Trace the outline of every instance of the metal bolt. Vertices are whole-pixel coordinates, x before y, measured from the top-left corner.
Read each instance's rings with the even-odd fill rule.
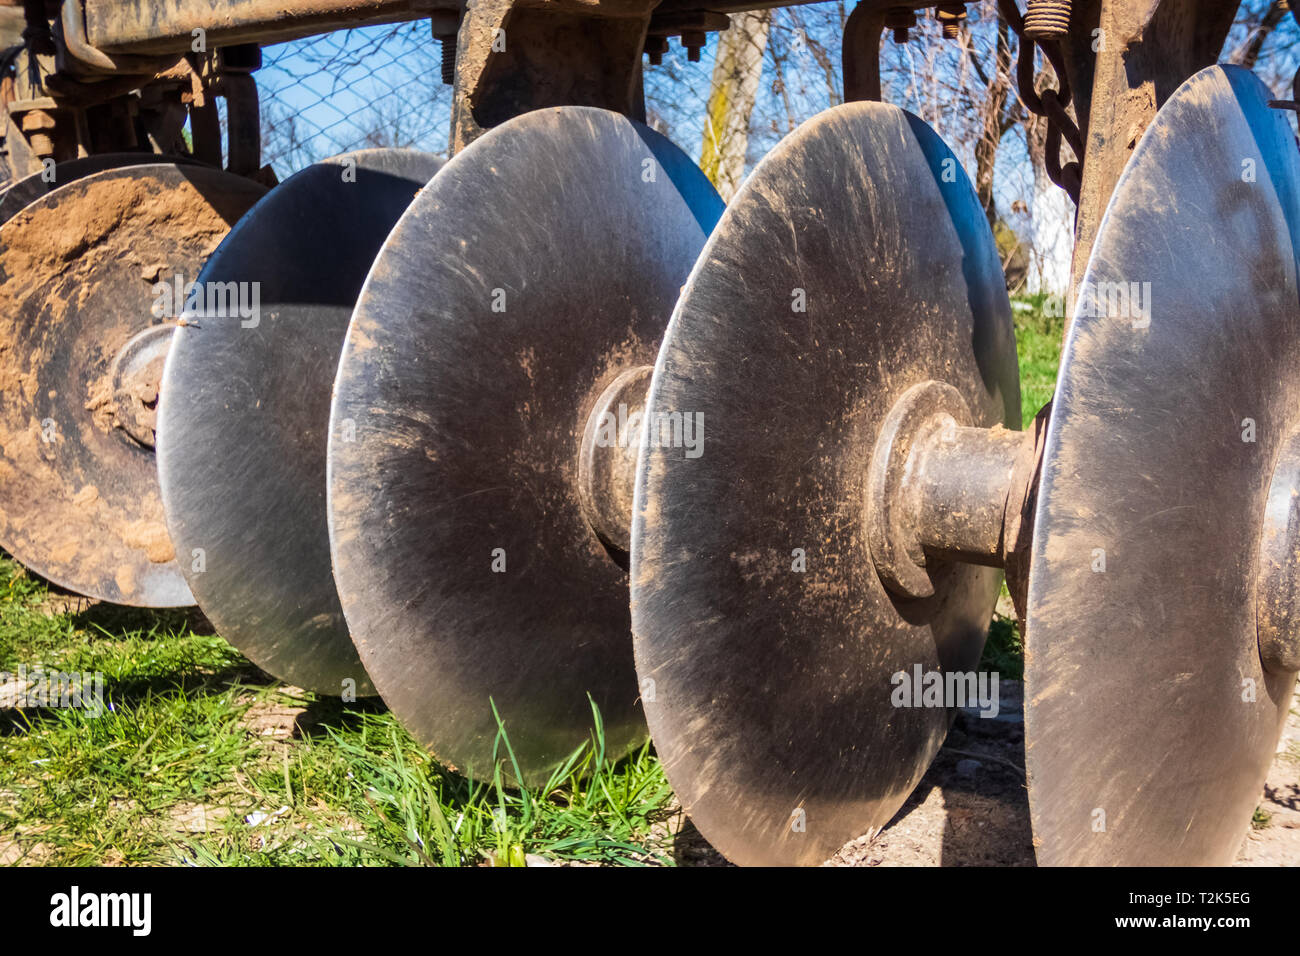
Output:
[[[917,19],[913,10],[905,7],[896,7],[886,11],[884,26],[893,31],[893,38],[895,43],[904,44],[908,42],[910,28],[916,25]]]
[[[669,47],[668,38],[661,36],[648,36],[645,41],[644,50],[648,57],[651,65],[656,66],[661,65],[664,54],[668,51]]]
[[[967,16],[965,4],[946,4],[938,7],[935,15],[940,24],[943,38],[947,40],[956,40],[960,35],[960,29],[961,21],[965,20]]]
[[[26,135],[32,151],[36,156],[42,159],[54,155],[54,147],[53,134],[57,125],[54,117],[44,110],[31,110],[23,114],[21,122],[21,130]]]
[[[441,45],[441,74],[442,82],[447,85],[454,85],[457,48],[457,35],[453,35],[440,37],[439,41]]]
[[[707,34],[702,31],[684,31],[681,36],[682,45],[686,48],[689,62],[699,62],[701,58],[701,50],[707,42]]]
[[[459,23],[459,14],[452,11],[435,11],[430,18],[432,36],[439,41],[441,54],[441,79],[445,85],[454,85]]]

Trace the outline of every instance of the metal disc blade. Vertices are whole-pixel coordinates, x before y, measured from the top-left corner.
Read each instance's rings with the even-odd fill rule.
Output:
[[[79,158],[59,163],[48,170],[26,176],[0,191],[0,224],[6,222],[25,207],[50,192],[83,177],[105,170],[140,165],[156,165],[165,159],[160,155],[149,153],[108,153]],[[165,161],[171,164],[186,165],[197,161],[184,157],[166,157]]]
[[[331,390],[347,326],[365,275],[389,232],[419,190],[441,166],[441,159],[417,151],[378,149],[351,153],[306,168],[271,191],[242,218],[205,265],[198,282],[204,289],[230,289],[229,299],[202,303],[174,333],[163,378],[158,427],[158,468],[168,527],[179,554],[203,556],[181,566],[199,606],[224,637],[266,671],[292,684],[327,694],[374,694],[346,628],[331,574],[325,502],[325,457]]]
[[[1010,309],[994,242],[972,188],[950,152],[924,122],[890,105],[856,102],[827,111],[795,130],[756,167],[712,235],[680,300],[655,371],[646,419],[675,414],[703,416],[705,444],[697,458],[661,439],[642,446],[632,546],[632,604],[636,660],[652,737],[674,788],[701,833],[733,862],[758,864],[821,863],[849,840],[887,822],[918,781],[948,731],[951,711],[892,707],[892,674],[976,668],[999,586],[998,571],[964,565],[938,584],[934,597],[907,603],[893,601],[874,570],[865,532],[866,483],[873,446],[885,415],[908,387],[933,378],[959,390],[978,424],[1019,423],[1018,375]]]
[[[1257,646],[1254,579],[1266,496],[1281,442],[1300,421],[1300,313],[1295,262],[1300,206],[1300,160],[1285,114],[1268,109],[1269,91],[1249,73],[1235,67],[1212,67],[1191,78],[1163,105],[1118,182],[1095,243],[1065,349],[1048,434],[1037,509],[1027,611],[1026,750],[1032,820],[1039,861],[1045,864],[1222,865],[1232,861],[1258,799],[1289,702],[1294,676],[1263,673]],[[1253,419],[1257,441],[1243,441],[1244,419]]]
[[[560,108],[526,114],[491,131],[451,160],[424,190],[385,243],[361,294],[339,368],[331,420],[329,514],[336,582],[352,635],[376,687],[398,717],[443,762],[471,773],[491,773],[499,712],[526,781],[541,781],[593,731],[589,695],[603,713],[607,752],[618,753],[645,737],[632,661],[626,573],[586,523],[576,473],[587,412],[622,370],[652,363],[673,303],[722,204],[694,163],[660,135],[619,115],[588,108]]]
[[[35,201],[0,229],[0,547],[56,584],[106,601],[143,606],[179,606],[193,603],[165,528],[153,452],[153,412],[162,360],[175,318],[169,292],[191,280],[234,223],[266,190],[245,179],[199,166],[159,164],[100,172],[75,181]]]

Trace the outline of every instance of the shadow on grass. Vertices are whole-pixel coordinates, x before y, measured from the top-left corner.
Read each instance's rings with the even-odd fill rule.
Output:
[[[197,607],[158,609],[132,607],[101,602],[93,604],[85,609],[68,615],[68,619],[74,627],[104,635],[112,639],[126,639],[142,633],[173,634],[186,631],[198,636],[216,636],[216,630]]]
[[[291,738],[307,741],[318,741],[326,739],[330,730],[345,732],[359,732],[367,717],[386,713],[388,708],[379,697],[363,698],[355,702],[345,702],[339,698],[321,697],[306,705],[305,712],[296,719]]]
[[[75,628],[106,632],[109,637],[120,639],[140,633],[187,630],[199,636],[213,636],[216,631],[197,606],[170,608],[148,608],[114,604],[88,597],[54,583],[17,561],[6,551],[0,548],[0,559],[12,562],[12,575],[17,578],[24,578],[44,594],[32,610],[53,617],[65,617]]]
[[[211,672],[195,669],[175,670],[150,676],[135,676],[116,681],[105,679],[103,691],[105,709],[129,708],[134,709],[147,702],[165,697],[180,696],[191,698],[225,695],[232,686],[247,686],[252,693],[274,680],[248,662],[240,661]],[[68,708],[52,706],[0,710],[0,736],[13,736],[40,729],[40,724],[57,721]]]
[[[227,694],[232,687],[245,687],[251,695],[260,693],[276,681],[250,663],[239,663],[212,673],[180,672],[104,683],[104,708],[134,708],[162,697],[181,696],[191,699]],[[367,716],[380,715],[388,710],[379,698],[366,698],[356,702],[344,702],[337,698],[322,698],[306,703],[304,712],[295,717],[291,738],[306,741],[324,741],[330,731],[355,732],[360,730]],[[0,737],[18,735],[40,730],[43,723],[57,722],[66,708],[50,706],[0,710]]]

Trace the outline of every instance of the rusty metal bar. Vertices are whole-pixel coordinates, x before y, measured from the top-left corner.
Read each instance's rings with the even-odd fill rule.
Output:
[[[459,10],[458,0],[225,0],[219,3],[208,0],[85,0],[85,34],[90,45],[104,51],[161,53],[189,51],[194,40],[193,30],[203,29],[208,49],[247,42],[279,42],[345,28],[422,19],[436,10]]]

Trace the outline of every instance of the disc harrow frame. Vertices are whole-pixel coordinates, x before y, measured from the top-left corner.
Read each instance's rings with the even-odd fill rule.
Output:
[[[1277,102],[1249,72],[1214,65],[1238,4],[1221,0],[1002,0],[1001,13],[1020,41],[1020,98],[1048,123],[1048,173],[1077,203],[1068,332],[1056,398],[1021,431],[1014,331],[996,247],[973,190],[948,148],[921,119],[879,101],[882,34],[905,43],[919,11],[933,10],[947,38],[960,36],[965,4],[859,0],[843,28],[844,103],[803,124],[762,160],[726,211],[692,161],[645,125],[643,74],[676,36],[692,60],[732,14],[807,0],[168,0],[0,0],[0,173],[0,292],[13,331],[0,346],[0,545],[56,583],[105,600],[154,607],[198,602],[234,644],[274,675],[321,693],[378,694],[443,764],[485,777],[501,768],[497,721],[509,723],[518,785],[543,783],[584,738],[594,701],[617,753],[652,736],[679,798],[706,837],[737,863],[811,864],[891,820],[944,741],[953,707],[902,712],[890,701],[890,675],[920,667],[957,674],[976,668],[1003,573],[1026,637],[1026,779],[1039,861],[1054,864],[1225,864],[1249,821],[1300,667],[1300,251],[1300,154]],[[448,161],[382,149],[333,158],[277,183],[262,157],[257,80],[262,45],[349,27],[427,19],[453,89]],[[146,291],[175,274],[178,290],[265,282],[276,294],[256,335],[221,309],[148,310]],[[1134,317],[1111,309],[1141,263],[1156,291]],[[1100,576],[1085,558],[1100,552],[1127,572]],[[1054,67],[1055,87],[1034,86],[1038,54]],[[1243,407],[1258,438],[1234,440]],[[1184,196],[1215,209],[1209,225]]]

